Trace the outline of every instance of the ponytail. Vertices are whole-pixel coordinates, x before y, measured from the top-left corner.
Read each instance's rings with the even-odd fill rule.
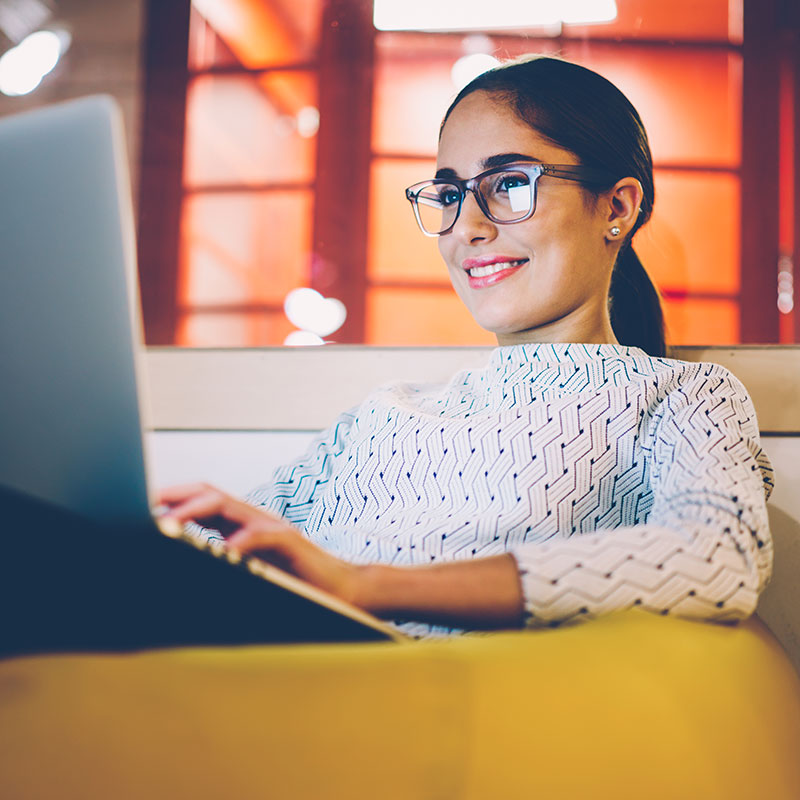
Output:
[[[626,244],[620,252],[612,274],[609,295],[610,317],[613,330],[619,344],[638,347],[654,357],[664,357],[666,353],[663,312],[659,293],[635,252],[630,244]]]

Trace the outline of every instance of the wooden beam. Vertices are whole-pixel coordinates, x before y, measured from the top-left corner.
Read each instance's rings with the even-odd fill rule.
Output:
[[[171,344],[175,341],[179,254],[180,222],[182,203],[183,157],[188,69],[188,52],[190,0],[147,0],[144,47],[144,109],[141,143],[141,160],[138,223],[138,247],[140,287],[146,341],[150,344]]]
[[[794,321],[794,342],[800,342],[800,4],[788,3],[785,7],[787,15],[786,22],[790,32],[787,52],[792,74],[793,94],[792,102],[793,108],[793,233],[792,239],[793,253],[792,257],[794,281],[793,285],[794,305],[793,317]]]
[[[372,0],[326,0],[323,8],[320,47],[319,97],[320,125],[317,141],[317,160],[311,286],[325,295],[334,294],[347,307],[347,319],[343,327],[333,335],[336,341],[350,343],[364,341],[366,302],[366,283],[374,49],[375,30],[372,21]]]
[[[741,295],[744,300],[740,306],[740,333],[742,343],[779,342],[779,324],[776,298],[777,270],[779,255],[779,95],[780,61],[778,10],[778,0],[744,0],[743,15],[742,152],[741,197]]]
[[[267,0],[193,0],[194,7],[226,45],[246,71],[255,71],[259,84],[274,107],[280,114],[295,115],[302,107],[311,105],[316,101],[312,95],[304,93],[304,87],[292,78],[273,69],[263,71],[258,68],[279,63],[307,62],[313,54],[311,45],[297,29],[281,3]]]

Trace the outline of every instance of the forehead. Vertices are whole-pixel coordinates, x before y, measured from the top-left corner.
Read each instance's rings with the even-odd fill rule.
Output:
[[[530,156],[545,163],[574,164],[579,162],[574,154],[548,140],[520,118],[510,106],[495,96],[483,91],[477,91],[467,96],[454,108],[443,129],[439,144],[436,169],[451,168],[461,175],[472,174],[480,170],[481,162],[489,156],[505,153],[518,153]]]

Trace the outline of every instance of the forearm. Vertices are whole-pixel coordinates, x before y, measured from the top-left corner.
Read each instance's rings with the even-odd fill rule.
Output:
[[[412,619],[432,623],[474,628],[521,627],[523,615],[523,600],[517,565],[513,555],[505,554],[500,556],[417,567],[399,567],[377,564],[362,567],[356,603],[377,616],[399,619]]]
[[[681,529],[652,524],[606,530],[567,539],[520,547],[515,550],[526,604],[526,625],[537,626],[592,617],[637,606],[652,612],[691,618],[729,620],[747,618],[755,608],[760,586],[759,573],[754,562],[754,547],[749,553],[745,547],[750,531],[737,530],[734,520],[708,525],[685,520]]]

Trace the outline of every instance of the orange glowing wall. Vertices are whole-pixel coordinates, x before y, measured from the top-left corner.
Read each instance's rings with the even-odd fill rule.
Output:
[[[638,236],[635,247],[663,294],[669,337],[673,343],[729,343],[737,341],[739,273],[739,118],[740,58],[723,50],[688,52],[665,48],[627,47],[623,49],[607,44],[566,44],[563,55],[600,72],[621,87],[637,107],[649,132],[656,168],[656,207],[651,223]],[[402,188],[433,174],[436,138],[441,117],[455,91],[449,73],[458,52],[424,54],[424,42],[416,59],[408,56],[406,43],[388,41],[379,57],[376,85],[370,238],[368,326],[370,341],[396,344],[434,340],[449,343],[478,343],[492,340],[473,323],[444,288],[447,278],[433,242],[418,233]],[[419,313],[422,307],[436,306],[437,314]],[[410,335],[408,321],[415,321]]]
[[[605,75],[623,90],[639,110],[649,132],[656,169],[656,207],[651,223],[638,234],[635,247],[663,294],[670,343],[722,344],[738,342],[740,256],[739,249],[741,56],[735,46],[740,32],[727,0],[698,4],[683,0],[666,5],[645,0],[619,0],[620,18],[613,25],[567,31],[558,41],[492,35],[495,54],[505,58],[530,51],[556,51]],[[315,141],[292,126],[298,110],[316,103],[316,78],[313,68],[258,74],[200,74],[189,83],[180,293],[183,311],[179,342],[192,345],[279,345],[291,327],[280,311],[285,292],[310,281]],[[494,339],[471,320],[451,290],[434,241],[419,234],[403,188],[432,174],[440,119],[455,92],[449,69],[464,50],[464,36],[379,32],[376,51],[368,229],[365,340],[375,344],[490,344]],[[315,42],[297,35],[280,38],[281,59],[271,61],[236,40],[235,30],[219,33],[217,63],[225,64],[225,52],[250,68],[313,57]],[[307,0],[306,17],[319,13],[319,4]],[[684,46],[669,46],[669,36],[682,40]],[[620,45],[615,36],[632,40]]]

